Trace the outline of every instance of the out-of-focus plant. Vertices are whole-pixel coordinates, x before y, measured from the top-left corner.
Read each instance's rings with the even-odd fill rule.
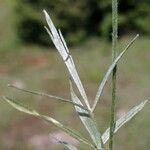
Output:
[[[90,8],[87,6],[90,6],[88,1],[86,2],[83,0],[72,1],[68,0],[63,1],[61,0],[43,0],[45,1],[39,0],[18,0],[16,5],[17,25],[17,31],[20,38],[25,42],[43,44],[43,45],[48,44],[49,44],[49,40],[47,39],[47,35],[44,31],[43,33],[44,20],[42,19],[42,15],[41,10],[44,8],[48,10],[51,10],[51,14],[57,26],[63,30],[66,38],[69,44],[76,43],[85,39],[86,34],[85,29],[88,19]]]
[[[88,1],[82,0],[78,0],[74,1],[68,0],[16,0],[16,27],[19,37],[25,42],[43,44],[49,44],[46,33],[43,30],[44,21],[42,18],[41,10],[44,8],[51,11],[51,15],[56,25],[62,30],[66,40],[68,44],[76,44],[81,42],[90,36],[101,36],[107,38],[111,36],[111,0],[91,0],[93,1],[87,0]],[[139,33],[150,34],[149,22],[150,14],[149,4],[149,0],[120,0],[118,6],[119,4],[119,35],[126,34],[132,31],[133,33],[137,31]]]

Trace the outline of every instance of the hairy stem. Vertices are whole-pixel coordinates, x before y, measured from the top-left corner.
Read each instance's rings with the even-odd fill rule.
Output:
[[[112,96],[111,111],[110,128],[110,139],[109,146],[110,150],[113,150],[113,137],[115,126],[115,117],[116,101],[116,84],[117,70],[117,66],[115,66],[114,70],[113,68],[112,81]],[[112,60],[114,61],[117,55],[117,50],[118,34],[118,1],[116,0],[112,0],[112,31],[113,29],[112,36]]]

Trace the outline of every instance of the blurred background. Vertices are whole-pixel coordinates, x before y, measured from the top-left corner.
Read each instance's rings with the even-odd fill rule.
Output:
[[[70,98],[69,91],[68,75],[64,64],[55,49],[48,35],[43,27],[46,23],[42,10],[46,9],[49,13],[58,29],[60,28],[69,46],[77,67],[80,76],[83,82],[91,103],[97,90],[99,83],[108,67],[111,62],[111,0],[28,0],[0,0],[0,96],[6,95],[17,99],[22,103],[43,113],[52,116],[65,124],[78,130],[87,137],[85,130],[74,112],[73,108],[69,105],[61,103],[42,97],[20,92],[6,86],[10,83],[20,87],[40,91],[67,98]],[[150,51],[149,47],[150,39],[150,5],[149,0],[119,0],[119,41],[118,50],[121,51],[135,34],[139,33],[140,37],[128,52],[119,64],[118,83],[118,100],[116,117],[118,118],[124,114],[130,109],[144,100],[150,97]],[[1,99],[0,104],[0,150],[45,150],[49,149],[56,150],[63,150],[62,146],[58,145],[55,140],[49,137],[49,132],[55,137],[60,137],[76,145],[80,145],[77,141],[68,136],[55,127],[33,117],[19,112],[11,107]],[[150,124],[148,104],[139,114],[122,128],[115,136],[115,150],[149,150],[150,144],[149,145],[150,134],[149,130]],[[98,125],[102,133],[109,126],[109,116],[111,96],[111,84],[109,80],[106,86],[101,101],[96,109]],[[86,148],[81,145],[81,149],[88,149]]]

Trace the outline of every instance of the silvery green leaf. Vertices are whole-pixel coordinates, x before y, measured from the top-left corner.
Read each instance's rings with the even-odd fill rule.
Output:
[[[54,139],[55,141],[56,139],[56,143],[57,141],[60,145],[61,144],[71,150],[78,150],[77,147],[76,147],[68,142],[67,142],[63,140],[62,141],[62,137],[56,137],[50,134],[50,137]]]
[[[129,48],[134,42],[138,37],[140,35],[136,35],[126,47],[118,56],[109,67],[104,77],[99,86],[96,96],[94,100],[94,103],[92,107],[92,113],[94,111],[98,102],[103,91],[104,87],[106,83],[114,68],[118,62]]]
[[[45,17],[49,27],[49,29],[46,28],[48,33],[50,36],[56,48],[60,54],[64,61],[64,62],[66,65],[70,74],[76,85],[85,103],[89,110],[91,109],[89,103],[84,89],[80,79],[77,72],[76,68],[74,64],[74,62],[71,55],[70,54],[69,50],[63,37],[61,31],[60,33],[60,29],[59,32],[58,32],[55,27],[51,19],[46,11],[44,10]],[[49,30],[50,28],[50,32]]]
[[[98,149],[102,149],[103,145],[100,135],[100,134],[96,126],[96,124],[92,117],[91,116],[88,111],[84,110],[80,107],[76,106],[74,106],[76,110],[77,114],[78,112],[79,118],[80,118],[82,122],[89,134],[91,138],[95,144]],[[79,99],[74,92],[73,89],[71,82],[70,83],[70,88],[72,101],[80,105],[82,105]]]
[[[79,141],[92,147],[94,146],[88,141],[88,140],[83,137],[76,131],[62,124],[58,121],[51,117],[39,114],[37,111],[33,110],[30,110],[32,109],[26,107],[21,104],[19,104],[12,99],[7,97],[4,97],[4,101],[5,100],[12,106],[18,110],[25,113],[32,115],[48,122],[51,123],[57,127],[61,129],[68,134]]]
[[[72,105],[75,105],[82,108],[83,109],[88,110],[86,108],[81,105],[80,105],[76,103],[74,103],[74,102],[64,98],[53,95],[47,94],[48,93],[38,92],[34,91],[25,89],[24,88],[20,88],[14,85],[8,84],[8,87],[11,87],[24,92],[36,95],[41,96],[48,97],[49,98],[63,102],[65,102]]]
[[[64,141],[60,141],[58,142],[64,145],[64,146],[71,150],[78,150],[76,147]]]
[[[144,107],[148,100],[146,100],[144,101],[137,106],[134,107],[122,117],[116,121],[114,133],[116,133],[119,129],[120,128],[127,122],[131,119]],[[102,140],[104,144],[108,141],[110,132],[110,128],[108,128],[104,133],[102,136]]]
[[[78,150],[75,146],[65,141],[58,140],[58,142],[66,147],[71,150]]]

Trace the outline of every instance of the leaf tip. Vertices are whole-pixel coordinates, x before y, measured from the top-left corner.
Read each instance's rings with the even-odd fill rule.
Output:
[[[43,12],[45,16],[46,20],[48,20],[49,16],[46,10],[44,9],[43,8]]]
[[[44,9],[43,8],[43,13],[46,14],[47,14],[46,10]]]
[[[145,104],[150,100],[146,99],[143,103],[143,106],[145,106]]]

